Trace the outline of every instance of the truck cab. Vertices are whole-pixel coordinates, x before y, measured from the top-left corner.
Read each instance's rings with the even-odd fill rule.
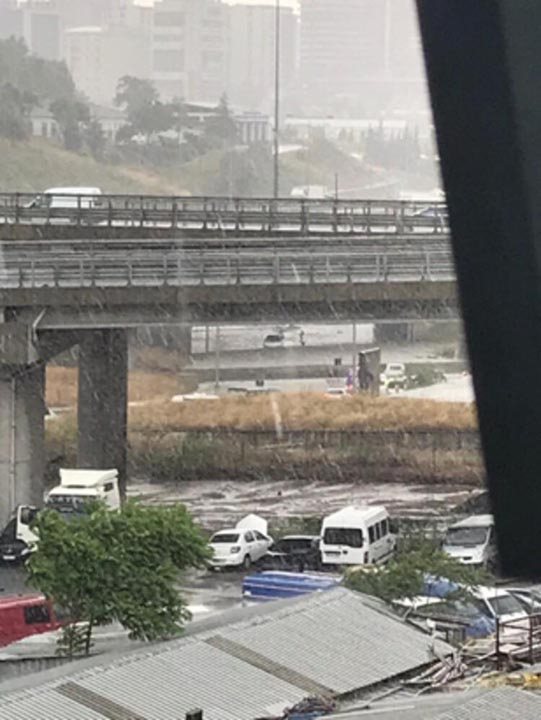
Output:
[[[60,469],[60,483],[48,493],[45,503],[45,508],[54,509],[68,520],[83,512],[85,504],[91,500],[103,501],[111,511],[119,509],[121,505],[117,470],[96,470]],[[38,538],[31,524],[40,510],[34,506],[18,506],[0,536],[0,558],[5,562],[11,563],[23,560],[37,548]]]

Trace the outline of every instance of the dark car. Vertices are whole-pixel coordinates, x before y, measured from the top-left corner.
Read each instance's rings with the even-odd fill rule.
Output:
[[[295,535],[297,536],[286,536],[275,542],[271,549],[266,553],[261,562],[262,568],[266,570],[293,570],[302,572],[305,569],[316,570],[320,568],[319,537],[315,536]]]

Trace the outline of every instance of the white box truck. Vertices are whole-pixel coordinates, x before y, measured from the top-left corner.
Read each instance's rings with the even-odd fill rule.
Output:
[[[102,500],[110,510],[119,509],[121,504],[118,482],[118,473],[117,469],[103,470],[60,469],[60,484],[54,487],[48,494],[45,501],[45,507],[56,510],[68,519],[82,512],[85,504],[90,500]],[[18,506],[0,536],[0,558],[5,562],[17,562],[28,556],[37,546],[38,538],[31,525],[39,509],[31,506]]]

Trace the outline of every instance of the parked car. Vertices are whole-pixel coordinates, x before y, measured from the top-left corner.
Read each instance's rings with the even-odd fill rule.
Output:
[[[318,536],[299,535],[293,536],[284,537],[277,541],[266,554],[262,561],[262,567],[267,570],[298,570],[301,572],[305,569],[319,569],[320,563],[319,544],[320,540]]]
[[[380,385],[387,390],[406,389],[408,380],[405,363],[387,363],[380,374]]]
[[[489,617],[500,622],[509,622],[516,623],[518,628],[522,626],[527,627],[527,618],[528,614],[519,600],[508,591],[500,588],[480,586],[471,590],[471,593],[478,607]]]
[[[249,515],[238,523],[235,528],[222,530],[214,534],[209,541],[209,547],[214,552],[209,564],[215,568],[242,567],[247,570],[255,563],[259,562],[273,544],[272,538],[267,535],[267,522],[255,515]]]
[[[534,588],[515,588],[507,587],[504,589],[518,600],[528,614],[541,614],[541,590]]]
[[[328,398],[339,399],[350,396],[351,393],[348,393],[347,389],[343,387],[331,387],[326,390],[325,395]]]
[[[450,627],[455,626],[462,629],[466,638],[476,638],[485,637],[493,633],[496,628],[496,620],[490,617],[474,602],[463,600],[451,600],[433,598],[425,598],[427,602],[423,603],[422,598],[418,598],[414,608],[410,611],[410,616],[426,620],[430,620],[435,624],[436,630],[448,631]]]
[[[496,561],[496,550],[494,520],[491,514],[474,515],[452,525],[447,530],[443,543],[443,549],[445,553],[465,564],[488,568],[494,565]]]

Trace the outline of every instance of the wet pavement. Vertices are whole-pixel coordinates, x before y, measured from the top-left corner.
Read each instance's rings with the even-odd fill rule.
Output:
[[[260,515],[269,521],[312,516],[320,517],[350,504],[384,504],[393,517],[438,517],[448,514],[450,509],[465,501],[476,489],[468,487],[453,487],[391,483],[330,484],[321,482],[261,481],[188,481],[173,485],[164,485],[145,483],[131,483],[128,494],[150,504],[184,503],[200,524],[211,531],[235,525],[240,518],[252,512]]]

